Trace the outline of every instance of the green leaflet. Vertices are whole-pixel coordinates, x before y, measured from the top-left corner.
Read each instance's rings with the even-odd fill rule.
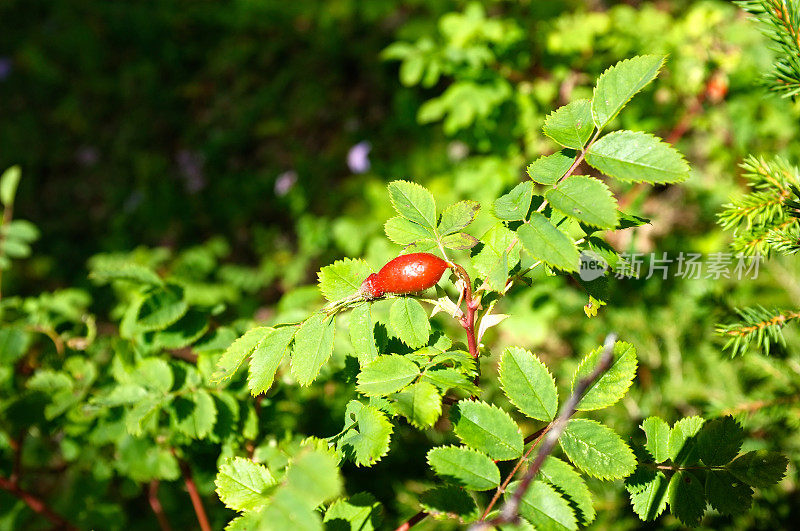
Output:
[[[440,236],[444,236],[458,232],[467,227],[474,219],[481,206],[477,201],[466,200],[457,202],[445,209],[441,216],[437,230]]]
[[[693,416],[679,420],[674,424],[670,433],[669,444],[669,458],[676,464],[682,465],[695,464],[699,459],[697,448],[697,440],[696,436],[705,420],[697,416]]]
[[[371,303],[363,303],[353,308],[350,313],[350,320],[349,329],[351,344],[353,346],[354,352],[362,367],[375,359],[378,355],[374,332],[374,322],[371,313]]]
[[[557,109],[547,116],[542,129],[544,134],[563,146],[577,150],[581,150],[589,140],[594,130],[591,107],[591,102],[586,99],[579,99]]]
[[[406,297],[396,299],[390,309],[390,324],[394,332],[404,343],[413,348],[418,348],[427,344],[431,329],[427,314],[419,302],[415,299]]]
[[[329,528],[337,529],[341,528],[362,531],[373,531],[380,528],[382,522],[381,505],[372,495],[366,492],[359,492],[348,498],[341,498],[332,503],[325,513],[324,521]],[[341,526],[342,522],[346,522],[347,527]]]
[[[183,288],[172,284],[161,288],[156,288],[148,294],[143,301],[136,317],[136,327],[141,330],[146,331],[163,329],[174,323],[188,311],[188,305],[183,297]]]
[[[384,230],[387,237],[393,242],[399,245],[406,246],[420,240],[433,239],[435,236],[432,230],[409,220],[401,216],[396,216],[387,220],[384,226]]]
[[[441,238],[441,244],[448,249],[459,250],[464,250],[472,248],[479,243],[475,237],[463,232],[458,232],[456,233],[447,235]]]
[[[670,512],[686,525],[693,526],[698,524],[705,511],[706,503],[703,484],[699,480],[696,475],[689,471],[677,471],[670,480],[667,491],[667,495],[670,507]]]
[[[419,502],[423,509],[430,514],[453,515],[458,515],[462,521],[469,521],[479,516],[478,508],[473,498],[463,489],[457,486],[450,485],[435,488],[427,491],[420,495]]]
[[[418,428],[427,428],[433,426],[437,419],[441,416],[442,408],[442,399],[436,386],[426,381],[422,381],[409,386],[401,392],[393,396],[394,401],[397,407],[397,412],[405,417],[414,426]]]
[[[612,405],[621,399],[627,392],[635,377],[638,364],[634,348],[631,344],[623,342],[617,342],[614,346],[612,366],[587,389],[576,409],[584,411],[601,409]],[[587,355],[581,362],[572,379],[571,390],[573,391],[580,380],[588,376],[594,370],[601,358],[603,347],[599,347]]]
[[[607,175],[624,181],[637,182],[646,182],[652,184],[683,182],[689,175],[689,165],[679,152],[653,135],[642,132],[624,131],[616,131],[602,137],[588,149],[585,159],[588,164]]]
[[[527,173],[532,180],[543,185],[554,185],[569,169],[574,161],[574,157],[568,157],[561,152],[557,152],[547,156],[540,157],[527,166]]]
[[[227,458],[220,466],[215,481],[216,491],[223,504],[230,509],[237,511],[251,510],[265,504],[270,488],[277,483],[267,468],[242,457]]]
[[[500,484],[500,472],[496,465],[489,457],[482,453],[466,447],[447,446],[434,448],[427,453],[427,461],[437,474],[447,480],[463,487],[478,491],[492,489]]]
[[[383,412],[376,408],[368,405],[364,405],[357,401],[351,401],[347,406],[346,422],[349,427],[338,442],[339,448],[352,458],[357,466],[370,466],[381,459],[388,452],[391,436],[393,429],[392,424]]]
[[[617,202],[612,193],[604,183],[596,178],[580,175],[567,177],[555,187],[545,192],[545,197],[553,207],[564,214],[589,225],[600,228],[609,229],[616,228],[618,221]]]
[[[20,166],[14,165],[5,170],[0,177],[0,201],[5,207],[9,207],[13,205],[15,196],[19,182],[21,178],[21,171]]]
[[[784,476],[786,472],[788,464],[787,457],[776,452],[772,452],[764,450],[757,450],[748,452],[738,457],[729,464],[727,468],[737,479],[751,486],[763,488],[778,483]]]
[[[531,418],[546,421],[552,420],[557,412],[558,398],[554,379],[544,364],[533,353],[517,347],[509,347],[504,350],[499,365],[499,377],[501,386],[509,399],[522,413]]]
[[[196,439],[203,439],[211,433],[217,418],[217,409],[214,401],[211,395],[206,391],[202,389],[198,389],[190,395],[190,398],[180,397],[176,398],[171,405],[174,414],[177,420],[177,426],[180,431],[190,437]]]
[[[512,190],[495,200],[493,210],[495,216],[499,219],[513,221],[525,219],[530,208],[533,195],[533,181],[525,181],[515,186]]]
[[[359,374],[357,388],[359,392],[367,396],[385,396],[401,389],[414,380],[420,373],[419,367],[407,358],[396,354],[380,356],[363,368]]]
[[[331,356],[333,350],[334,332],[334,321],[332,317],[328,317],[322,314],[314,314],[300,326],[295,337],[291,363],[291,373],[301,386],[309,385],[317,376],[321,368]]]
[[[437,225],[436,205],[433,195],[426,189],[418,184],[400,180],[389,183],[388,188],[391,203],[395,209],[401,216],[430,230],[434,231]]]
[[[753,489],[745,483],[740,481],[727,471],[723,470],[706,470],[705,494],[708,501],[711,506],[722,514],[735,514],[745,512],[749,509],[752,503]]]
[[[473,258],[473,264],[493,290],[501,291],[504,287],[508,277],[508,273],[520,260],[520,245],[510,246],[516,237],[515,233],[505,227],[502,223],[498,223],[489,229],[482,237],[483,248]]]
[[[217,363],[217,371],[210,377],[213,382],[220,383],[233,377],[247,356],[249,356],[260,342],[270,333],[272,329],[268,327],[257,327],[248,331],[237,339],[228,347],[220,358]]]
[[[570,465],[555,457],[549,456],[545,461],[540,472],[543,479],[554,487],[568,502],[573,509],[580,525],[584,526],[589,524],[595,519],[596,513],[594,509],[591,494],[584,480]]]
[[[536,259],[540,260],[550,266],[567,271],[577,271],[579,266],[579,253],[575,244],[567,235],[551,224],[549,220],[540,213],[533,212],[529,223],[522,224],[517,230],[517,236],[528,253]]]
[[[644,521],[654,521],[667,507],[668,480],[663,472],[639,466],[634,473],[625,480],[626,488],[629,492],[633,511]]]
[[[703,425],[697,436],[697,448],[703,463],[709,466],[720,466],[728,463],[737,456],[744,439],[744,433],[740,425],[730,415],[722,418],[708,420]]]
[[[248,386],[252,395],[256,396],[261,393],[266,393],[272,385],[277,370],[285,356],[289,353],[291,343],[298,329],[294,326],[288,326],[275,329],[271,332],[257,345],[252,354],[249,370]]]
[[[664,420],[658,417],[648,417],[642,422],[641,427],[646,434],[647,440],[645,447],[648,452],[652,455],[656,463],[660,463],[669,459],[669,447],[670,427]]]
[[[592,420],[579,418],[570,420],[559,442],[566,455],[574,465],[589,475],[602,479],[619,479],[627,476],[635,470],[636,460],[632,451],[614,431],[604,425]]]
[[[519,510],[521,515],[538,529],[555,531],[572,530],[578,530],[577,521],[574,512],[566,500],[550,485],[540,480],[535,480],[530,484],[529,488],[521,498]],[[506,498],[513,496],[519,486],[520,482],[514,482],[509,485],[505,494]]]
[[[600,130],[618,114],[631,98],[655,78],[664,62],[664,56],[648,55],[643,55],[624,60],[609,68],[601,75],[595,87],[592,102],[592,114],[595,126]]]
[[[322,268],[318,275],[320,290],[327,301],[335,301],[352,295],[358,291],[364,279],[372,273],[370,266],[364,261],[359,259],[357,260],[347,258],[336,262]]]
[[[158,331],[155,335],[154,340],[154,344],[160,348],[171,349],[179,349],[190,345],[195,341],[204,335],[208,328],[209,322],[206,314],[196,309],[189,309],[186,314],[177,321],[165,329]]]
[[[507,413],[499,408],[484,402],[469,400],[461,400],[452,411],[452,418],[456,435],[466,444],[472,448],[486,453],[494,459],[499,460],[507,460],[514,459],[522,455],[523,445],[523,439],[518,427]]]

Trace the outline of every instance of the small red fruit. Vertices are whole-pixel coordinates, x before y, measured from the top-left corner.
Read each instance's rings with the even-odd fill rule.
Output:
[[[363,295],[369,298],[377,298],[387,293],[398,294],[412,293],[425,290],[435,285],[439,280],[446,269],[450,267],[449,263],[430,253],[412,253],[397,257],[389,262],[377,273],[373,273],[363,281],[360,290]]]

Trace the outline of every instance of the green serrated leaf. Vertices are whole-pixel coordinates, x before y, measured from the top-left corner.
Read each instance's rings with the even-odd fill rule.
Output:
[[[376,358],[378,354],[374,333],[374,322],[371,313],[371,303],[364,303],[355,307],[351,311],[349,328],[351,344],[353,346],[354,352],[362,367]]]
[[[359,374],[357,388],[359,392],[367,396],[386,396],[401,389],[413,381],[420,373],[419,367],[407,358],[401,355],[394,354],[380,356],[364,367]]]
[[[452,417],[455,434],[466,444],[475,449],[486,453],[494,459],[502,461],[518,458],[522,454],[523,446],[523,438],[516,424],[506,412],[497,407],[481,401],[461,400],[452,411]]]
[[[664,473],[650,468],[637,467],[635,473],[626,479],[625,483],[630,495],[633,511],[644,521],[653,521],[666,509],[667,503],[668,486],[669,482]]]
[[[648,417],[642,422],[641,427],[645,433],[647,440],[645,446],[647,450],[653,457],[656,463],[660,463],[669,459],[669,447],[670,427],[664,420],[658,417]]]
[[[448,481],[466,488],[479,491],[486,490],[496,487],[500,484],[500,472],[495,463],[486,455],[478,451],[465,447],[446,446],[431,449],[427,455],[428,462],[437,475]]]
[[[211,433],[217,418],[217,409],[214,401],[211,395],[206,391],[202,389],[197,389],[191,394],[190,398],[178,397],[172,404],[173,409],[177,418],[177,426],[180,431],[190,437],[196,439],[204,439]]]
[[[476,201],[468,200],[457,202],[445,209],[438,224],[438,232],[440,236],[444,236],[459,232],[471,224],[480,208],[480,204]]]
[[[697,435],[705,420],[697,416],[683,418],[675,423],[670,433],[669,444],[669,457],[675,464],[684,465],[695,464],[699,459],[699,455],[697,449]]]
[[[553,185],[567,172],[574,162],[574,158],[566,156],[561,152],[557,152],[547,156],[539,157],[527,167],[527,172],[531,179],[536,182],[543,185]]]
[[[410,386],[393,397],[397,407],[397,412],[405,417],[414,426],[418,428],[428,428],[434,425],[437,420],[441,415],[442,407],[442,399],[436,386],[426,381],[420,381]]]
[[[543,127],[544,134],[563,146],[577,150],[581,150],[589,140],[594,130],[594,125],[592,116],[591,103],[588,99],[579,99],[559,108],[546,117]]]
[[[314,508],[327,501],[334,498],[340,494],[343,487],[336,458],[328,451],[316,449],[306,449],[291,461],[287,469],[283,486],[285,490],[291,490],[297,493]]]
[[[704,423],[697,436],[697,448],[703,463],[709,466],[720,466],[728,463],[737,456],[744,439],[744,432],[740,425],[730,416],[708,420]]]
[[[392,424],[383,412],[376,408],[368,405],[364,405],[356,401],[351,401],[348,407],[348,417],[352,417],[353,423],[340,442],[341,449],[351,456],[357,466],[370,466],[381,459],[388,451],[393,429]]]
[[[463,250],[470,249],[479,243],[476,238],[466,233],[461,232],[452,234],[443,237],[441,240],[442,245],[448,249],[459,250]]]
[[[551,421],[557,412],[558,398],[554,379],[546,367],[535,355],[528,351],[517,347],[508,347],[503,352],[499,366],[499,377],[500,383],[507,397],[522,413],[531,418],[544,421]]]
[[[165,329],[183,316],[188,310],[188,305],[183,296],[183,289],[174,285],[169,285],[162,288],[157,288],[146,297],[142,303],[137,314],[136,325],[140,330],[148,331]]]
[[[549,456],[544,462],[540,472],[543,479],[561,493],[573,509],[579,524],[584,527],[594,521],[596,516],[590,492],[584,480],[570,465],[555,457]]]
[[[495,215],[498,219],[511,221],[524,220],[527,216],[531,204],[533,193],[533,181],[524,181],[516,186],[509,192],[495,200],[493,211]]]
[[[126,262],[116,264],[104,263],[92,270],[90,278],[96,279],[103,282],[107,282],[119,280],[123,280],[146,285],[163,286],[163,282],[159,276],[151,269],[145,266],[133,263]]]
[[[321,368],[328,360],[333,352],[334,334],[335,330],[334,319],[323,314],[314,314],[301,325],[295,336],[291,362],[291,373],[301,386],[309,385],[317,376]]]
[[[607,69],[600,77],[594,90],[591,110],[595,126],[600,130],[616,116],[632,97],[653,80],[657,75],[664,62],[664,56],[644,55],[622,61]]]
[[[203,312],[191,308],[183,317],[165,329],[157,332],[154,338],[154,344],[160,348],[173,349],[178,349],[186,347],[190,345],[204,335],[207,330],[209,325],[208,316]]]
[[[430,229],[409,220],[401,216],[397,216],[388,219],[384,226],[385,233],[389,240],[399,245],[405,246],[421,240],[432,239],[436,237]]]
[[[585,159],[588,164],[607,175],[624,181],[635,182],[646,182],[652,184],[683,182],[689,175],[689,166],[679,152],[653,135],[642,132],[626,131],[616,131],[602,137],[588,149]]]
[[[433,195],[425,188],[418,184],[411,182],[399,180],[389,183],[388,188],[391,203],[397,212],[402,216],[407,219],[431,230],[435,231],[437,218],[435,201]]]
[[[509,270],[519,262],[520,256],[520,245],[515,245],[511,248],[511,243],[515,241],[516,237],[515,233],[505,227],[502,223],[498,223],[487,231],[481,239],[483,247],[479,253],[473,257],[473,264],[477,271],[482,275],[485,282],[495,291],[503,291],[507,280]]]
[[[364,260],[346,258],[337,261],[330,265],[323,267],[318,274],[319,282],[319,287],[322,294],[328,301],[335,301],[352,295],[358,291],[364,279],[372,273],[370,266]]]
[[[431,329],[427,314],[419,302],[415,299],[406,297],[396,299],[390,309],[390,324],[395,335],[412,348],[418,348],[427,344]]]
[[[298,328],[292,326],[288,326],[275,329],[270,332],[260,341],[252,352],[248,378],[248,386],[252,395],[256,396],[261,393],[266,393],[272,385],[277,370],[285,356],[290,352],[290,346]]]
[[[520,500],[519,513],[538,530],[558,531],[578,529],[577,521],[573,511],[568,503],[551,485],[539,480],[534,480]],[[514,482],[509,485],[505,495],[507,499],[513,496],[521,482]]]
[[[574,465],[589,475],[602,479],[618,479],[628,476],[635,470],[636,460],[632,451],[615,432],[606,426],[595,421],[587,419],[576,418],[569,422],[559,442],[566,455]]]
[[[705,494],[708,501],[711,506],[722,514],[734,514],[746,512],[751,507],[753,491],[751,487],[740,481],[727,471],[723,470],[708,470],[706,473]]]
[[[5,170],[0,177],[0,201],[5,207],[9,207],[13,205],[14,199],[21,176],[21,170],[19,166],[15,165]]]
[[[586,224],[599,228],[610,229],[615,228],[618,222],[616,200],[611,192],[603,182],[595,178],[586,176],[571,176],[560,182],[557,186],[545,192],[545,197],[554,208],[564,214]]]
[[[445,367],[447,368],[437,368],[426,370],[422,377],[422,381],[427,381],[433,384],[440,389],[443,393],[450,389],[460,389],[467,392],[472,396],[479,394],[479,389],[475,386],[471,377],[453,368]]]
[[[324,519],[327,529],[338,531],[373,531],[380,528],[382,521],[382,505],[372,495],[366,492],[360,492],[346,499],[342,498],[333,502],[326,512]]]
[[[463,521],[471,521],[479,516],[478,508],[473,498],[463,489],[457,486],[444,486],[429,490],[420,495],[419,502],[424,510],[435,517],[438,515],[444,515],[451,518],[457,517]]]
[[[540,213],[533,212],[529,223],[522,224],[517,230],[517,235],[525,250],[536,259],[552,267],[572,272],[578,271],[580,261],[579,252],[573,241],[565,234],[551,224],[549,220]]]
[[[668,497],[670,508],[670,512],[686,525],[691,526],[695,526],[699,524],[700,520],[705,512],[706,505],[705,492],[703,485],[693,473],[688,471],[679,471],[671,477],[668,487]]]
[[[628,391],[636,374],[637,366],[637,361],[635,349],[631,344],[623,342],[617,342],[614,347],[612,366],[587,389],[577,407],[578,410],[586,411],[601,409],[612,405],[621,399]],[[603,351],[603,347],[599,347],[587,355],[581,362],[572,379],[571,390],[573,391],[580,380],[587,377],[592,372],[599,362]]]
[[[233,377],[246,358],[250,355],[259,343],[269,334],[272,329],[268,327],[257,327],[248,331],[243,335],[234,341],[226,350],[217,362],[217,371],[211,376],[211,380],[216,383],[220,383]]]
[[[764,450],[749,451],[734,460],[726,467],[728,471],[741,481],[753,487],[764,488],[778,483],[785,475],[788,464],[787,457],[778,453]]]

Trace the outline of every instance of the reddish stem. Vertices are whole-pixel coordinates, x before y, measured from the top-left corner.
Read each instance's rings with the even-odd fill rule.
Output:
[[[192,477],[191,470],[187,462],[179,461],[184,480],[185,485],[190,496],[194,510],[196,514],[200,527],[202,531],[211,531],[211,527],[208,520],[203,504],[195,483]]]
[[[426,517],[427,513],[424,511],[420,511],[409,519],[409,520],[397,527],[395,531],[407,531]]]
[[[0,488],[7,491],[25,503],[30,509],[46,518],[58,529],[77,530],[77,528],[71,524],[58,514],[53,511],[44,501],[32,494],[20,488],[17,483],[5,478],[0,478]]]
[[[158,496],[159,480],[154,480],[149,484],[148,495],[148,501],[158,521],[160,527],[162,531],[171,531],[171,528],[159,499]]]

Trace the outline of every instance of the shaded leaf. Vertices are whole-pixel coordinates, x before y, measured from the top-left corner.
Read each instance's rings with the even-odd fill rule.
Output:
[[[393,397],[397,407],[397,412],[407,418],[412,425],[418,428],[427,428],[433,426],[438,418],[441,416],[442,406],[442,400],[437,387],[430,383],[425,381],[421,381],[410,386]]]
[[[535,480],[530,484],[529,488],[521,498],[519,509],[521,515],[527,520],[534,525],[537,530],[548,531],[574,530],[578,528],[576,519],[573,510],[564,498],[551,486],[539,480]],[[507,499],[513,496],[521,482],[514,482],[509,485],[505,495]]]
[[[406,297],[396,299],[390,309],[390,324],[394,332],[404,343],[413,348],[418,348],[427,344],[431,329],[427,314],[419,302],[415,299]]]
[[[549,456],[544,462],[540,472],[543,479],[557,489],[568,502],[573,509],[580,525],[585,526],[592,522],[596,516],[590,492],[584,480],[570,465],[555,457]]]
[[[579,221],[598,228],[613,229],[617,224],[617,203],[612,193],[604,183],[596,178],[579,175],[573,175],[565,179],[555,187],[545,192],[545,197],[556,210]]]
[[[671,477],[668,487],[668,496],[670,508],[670,512],[686,525],[693,526],[698,525],[704,513],[706,506],[705,491],[703,485],[694,474],[688,471],[678,471]]]
[[[606,426],[592,420],[578,418],[570,420],[559,442],[566,455],[574,465],[589,475],[602,479],[616,479],[626,477],[634,471],[636,464],[636,460],[632,451],[615,432]]]
[[[742,482],[754,487],[764,488],[778,483],[785,475],[788,464],[788,459],[780,453],[763,450],[749,451],[735,459],[727,466],[727,470]]]
[[[525,219],[530,208],[533,194],[533,181],[524,181],[513,188],[512,190],[495,200],[493,210],[495,216],[499,219],[512,221]]]
[[[744,438],[744,432],[740,425],[730,416],[708,420],[704,423],[697,436],[697,448],[701,459],[707,466],[719,466],[727,464],[738,455]]]
[[[647,439],[645,447],[655,460],[656,463],[660,463],[669,459],[669,447],[670,427],[664,420],[658,417],[648,417],[642,422],[641,427],[645,433]]]
[[[541,213],[535,212],[531,214],[530,222],[522,225],[517,229],[517,234],[526,251],[532,256],[552,267],[568,271],[578,271],[580,259],[577,247],[569,237],[553,225]]]
[[[469,521],[479,517],[478,508],[473,498],[464,490],[457,486],[443,486],[424,492],[419,499],[419,503],[426,512],[433,515],[442,514],[451,517],[457,517],[464,521]]]

